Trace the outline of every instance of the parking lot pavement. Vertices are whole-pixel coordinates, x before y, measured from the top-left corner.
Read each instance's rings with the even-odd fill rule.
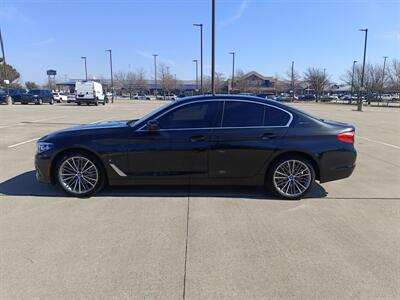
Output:
[[[0,106],[0,299],[62,298],[169,299],[217,299],[399,299],[400,295],[400,137],[399,109],[390,108],[367,108],[361,113],[346,105],[296,104],[300,108],[320,117],[352,123],[357,127],[357,167],[352,177],[341,181],[316,185],[310,196],[300,201],[281,201],[257,188],[223,187],[183,187],[109,188],[96,197],[82,200],[65,197],[57,188],[36,183],[33,170],[33,159],[36,139],[52,131],[79,124],[100,121],[138,118],[164,103],[153,101],[121,101],[116,104],[96,107],[78,107],[73,105],[13,106]]]

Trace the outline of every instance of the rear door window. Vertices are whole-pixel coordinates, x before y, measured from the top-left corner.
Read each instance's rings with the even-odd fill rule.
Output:
[[[287,125],[289,121],[291,116],[286,112],[277,108],[276,108],[269,106],[265,106],[266,108],[264,123],[264,126],[285,126]]]
[[[222,127],[258,127],[263,126],[264,121],[265,105],[259,104],[254,102],[236,101],[226,101],[223,116]]]

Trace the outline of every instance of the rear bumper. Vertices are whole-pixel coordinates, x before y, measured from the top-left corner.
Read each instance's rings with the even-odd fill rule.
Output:
[[[352,175],[356,165],[357,152],[355,151],[354,147],[350,147],[353,149],[343,149],[340,151],[334,151],[323,154],[323,156],[320,161],[320,182],[322,183],[342,179],[346,178]]]

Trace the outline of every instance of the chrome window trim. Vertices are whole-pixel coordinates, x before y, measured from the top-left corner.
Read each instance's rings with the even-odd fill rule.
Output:
[[[195,130],[199,130],[222,129],[247,129],[270,128],[282,128],[289,127],[293,120],[293,114],[286,110],[276,106],[265,103],[262,103],[257,101],[242,99],[207,99],[203,100],[196,100],[179,105],[168,110],[158,116],[155,120],[159,119],[159,118],[168,113],[179,108],[190,104],[194,104],[204,102],[214,102],[218,101],[219,102],[223,101],[223,108],[220,127],[192,128],[187,128],[165,129],[160,129],[157,131],[172,131]],[[222,127],[223,119],[224,115],[225,103],[227,101],[244,102],[257,104],[266,106],[274,108],[282,111],[288,114],[290,117],[286,125],[278,126],[252,126],[230,127]],[[143,130],[147,124],[145,124],[136,131],[147,131]],[[143,122],[149,119],[148,118],[145,120]]]

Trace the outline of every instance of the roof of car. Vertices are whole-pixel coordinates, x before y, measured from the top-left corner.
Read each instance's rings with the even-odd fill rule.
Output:
[[[271,100],[254,96],[242,95],[221,94],[218,94],[214,95],[209,95],[195,96],[187,97],[180,99],[175,102],[180,103],[190,102],[196,100],[210,100],[215,99],[222,100],[220,99],[229,100],[229,99],[236,100],[246,100],[263,103],[273,105],[282,108],[286,108],[284,109],[291,108],[286,105],[273,100]]]

